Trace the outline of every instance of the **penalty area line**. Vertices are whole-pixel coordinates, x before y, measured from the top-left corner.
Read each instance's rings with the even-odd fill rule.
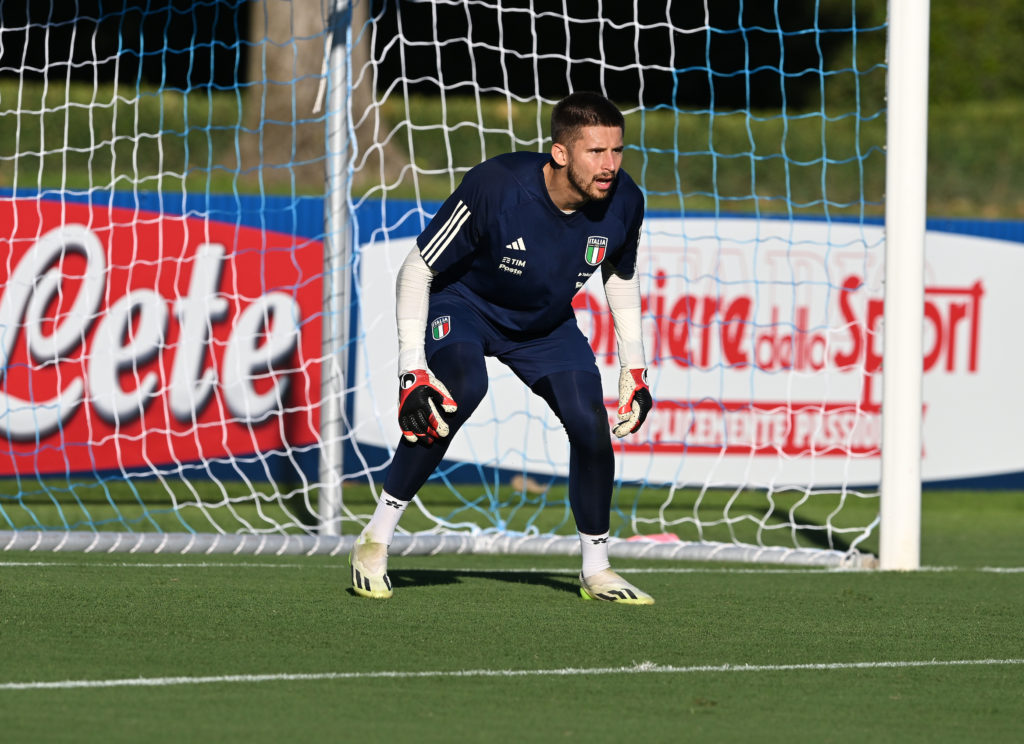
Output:
[[[160,687],[217,684],[253,684],[273,682],[337,681],[386,679],[486,678],[595,676],[621,674],[765,673],[789,671],[829,671],[1015,665],[1024,665],[1024,659],[933,660],[925,660],[764,665],[737,664],[681,666],[662,665],[647,661],[619,667],[536,669],[494,669],[301,673],[255,674],[208,676],[194,676],[21,682],[0,683],[0,692],[13,691],[91,689],[137,687]]]

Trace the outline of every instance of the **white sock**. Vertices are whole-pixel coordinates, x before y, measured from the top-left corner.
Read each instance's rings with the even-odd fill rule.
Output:
[[[372,542],[390,545],[399,522],[403,513],[410,502],[397,499],[386,492],[382,492],[373,516],[360,535],[359,540],[363,542]]]
[[[608,547],[609,531],[599,535],[588,535],[580,532],[582,563],[582,573],[584,577],[589,577],[605,569],[610,568],[608,553]]]

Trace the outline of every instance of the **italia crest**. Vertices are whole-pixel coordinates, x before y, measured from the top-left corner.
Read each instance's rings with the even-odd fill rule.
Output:
[[[432,321],[431,326],[431,335],[434,340],[440,340],[447,336],[451,329],[451,321],[450,316],[444,315],[446,316],[440,316]]]
[[[606,254],[608,243],[608,238],[601,236],[590,236],[587,240],[585,258],[589,265],[597,266],[602,262]]]

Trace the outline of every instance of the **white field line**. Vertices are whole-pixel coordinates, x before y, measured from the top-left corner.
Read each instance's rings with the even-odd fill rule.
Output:
[[[139,568],[253,568],[276,569],[306,569],[349,570],[347,562],[343,560],[328,564],[251,562],[86,562],[41,560],[37,561],[0,561],[0,568],[41,567]],[[866,571],[837,568],[808,567],[796,568],[756,567],[745,568],[727,567],[691,567],[666,566],[642,568],[615,568],[619,573],[650,574],[826,574],[873,573]],[[578,569],[553,567],[481,568],[458,568],[439,566],[426,568],[398,567],[397,571],[406,573],[429,572],[487,574],[547,573],[578,575]],[[1015,574],[1024,573],[1024,567],[936,567],[920,567],[920,572],[949,572],[960,571],[1005,574]]]
[[[0,683],[0,692],[15,691],[84,689],[135,687],[160,687],[217,684],[252,684],[272,682],[315,681],[336,681],[388,679],[485,678],[598,676],[602,675],[752,673],[766,673],[792,671],[832,671],[1014,665],[1024,665],[1023,659],[932,660],[764,665],[736,664],[689,666],[660,665],[647,661],[628,666],[583,668],[570,667],[554,669],[498,669],[301,673],[295,673],[139,678],[19,682]]]

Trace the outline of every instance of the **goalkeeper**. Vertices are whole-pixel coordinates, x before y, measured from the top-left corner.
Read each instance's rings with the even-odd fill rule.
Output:
[[[559,102],[551,113],[551,153],[515,152],[494,157],[471,169],[422,233],[397,274],[397,310],[399,348],[399,422],[403,435],[389,468],[375,513],[357,540],[350,556],[354,591],[365,597],[386,598],[393,594],[387,571],[387,550],[404,509],[443,458],[453,436],[481,402],[488,387],[485,357],[497,357],[550,406],[564,427],[570,446],[568,493],[582,548],[581,594],[584,598],[647,605],[655,600],[610,569],[608,550],[614,459],[600,376],[590,344],[578,327],[571,304],[574,296],[592,274],[600,272],[613,319],[620,363],[618,424],[612,430],[619,438],[638,431],[653,404],[646,380],[637,256],[644,207],[642,193],[622,167],[624,118],[614,104],[596,93],[574,93]]]

